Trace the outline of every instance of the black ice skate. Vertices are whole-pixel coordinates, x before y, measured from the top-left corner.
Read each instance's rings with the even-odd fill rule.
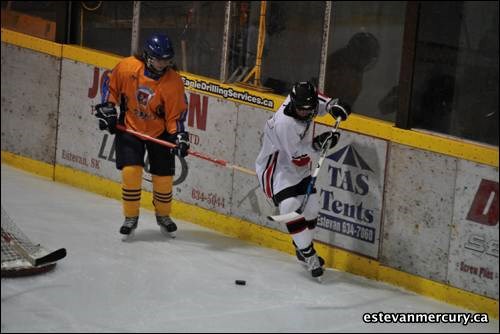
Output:
[[[306,248],[301,250],[297,249],[297,259],[303,258],[306,265],[307,270],[310,272],[312,277],[318,279],[321,283],[321,277],[324,272],[323,266],[325,261],[317,255],[312,243]]]
[[[324,270],[320,263],[319,258],[316,253],[313,255],[305,259],[308,269],[311,273],[312,278],[317,278],[321,283],[321,277],[324,273]]]
[[[307,265],[306,260],[305,258],[297,247],[294,241],[292,241],[294,246],[295,246],[296,252],[296,256],[297,258],[302,264]],[[324,259],[322,257],[318,256],[318,257],[321,267],[323,267],[325,263]]]
[[[175,231],[177,230],[177,226],[176,225],[169,216],[156,216],[156,218],[157,222],[161,229],[162,233],[173,238],[177,237],[176,236]]]
[[[123,224],[120,229],[120,233],[124,236],[122,240],[126,240],[133,235],[134,232],[137,227],[138,223],[138,217],[125,217],[125,220]]]

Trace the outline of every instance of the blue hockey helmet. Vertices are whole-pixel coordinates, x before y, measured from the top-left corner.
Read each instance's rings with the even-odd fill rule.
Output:
[[[144,47],[144,52],[147,56],[158,59],[167,60],[172,59],[175,55],[173,47],[169,37],[163,34],[155,33],[150,36],[146,41]]]
[[[146,41],[144,47],[144,58],[147,69],[155,75],[160,76],[164,74],[169,68],[173,66],[172,60],[175,54],[172,43],[169,38],[169,37],[164,34],[156,33],[150,36]],[[163,68],[158,68],[158,65],[154,66],[155,62],[165,63]]]

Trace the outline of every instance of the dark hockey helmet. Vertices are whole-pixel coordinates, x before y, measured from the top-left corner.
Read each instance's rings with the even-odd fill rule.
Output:
[[[304,121],[310,121],[317,115],[318,111],[318,94],[316,89],[314,85],[308,81],[304,82],[299,82],[294,84],[291,90],[290,95],[291,108],[296,117],[297,118]]]
[[[153,74],[161,76],[167,71],[167,69],[173,66],[173,62],[172,60],[175,54],[174,51],[173,46],[168,36],[159,33],[155,33],[150,36],[146,41],[144,47],[143,53],[144,58],[147,69],[153,73]]]

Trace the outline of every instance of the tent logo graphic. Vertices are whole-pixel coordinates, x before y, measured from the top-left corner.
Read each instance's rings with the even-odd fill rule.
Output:
[[[327,158],[339,163],[350,166],[359,168],[363,170],[368,170],[374,172],[370,166],[366,162],[354,147],[355,146],[347,145],[327,157]]]

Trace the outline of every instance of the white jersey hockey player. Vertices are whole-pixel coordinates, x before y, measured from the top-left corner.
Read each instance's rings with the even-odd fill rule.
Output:
[[[317,93],[316,87],[309,82],[300,82],[293,85],[292,90],[278,110],[265,124],[262,147],[256,161],[256,170],[260,185],[266,196],[273,200],[274,204],[279,207],[280,214],[292,213],[300,207],[311,178],[310,162],[318,158],[320,149],[326,140],[330,140],[330,149],[337,144],[340,134],[336,131],[332,139],[331,132],[326,132],[313,138],[313,121],[316,116],[330,113],[334,118],[341,117],[344,121],[350,113],[350,108],[336,99],[332,99]],[[292,236],[298,259],[306,264],[313,277],[320,277],[323,273],[324,260],[317,256],[312,241],[319,211],[319,200],[315,189],[310,196],[300,218],[286,223],[288,231]]]

